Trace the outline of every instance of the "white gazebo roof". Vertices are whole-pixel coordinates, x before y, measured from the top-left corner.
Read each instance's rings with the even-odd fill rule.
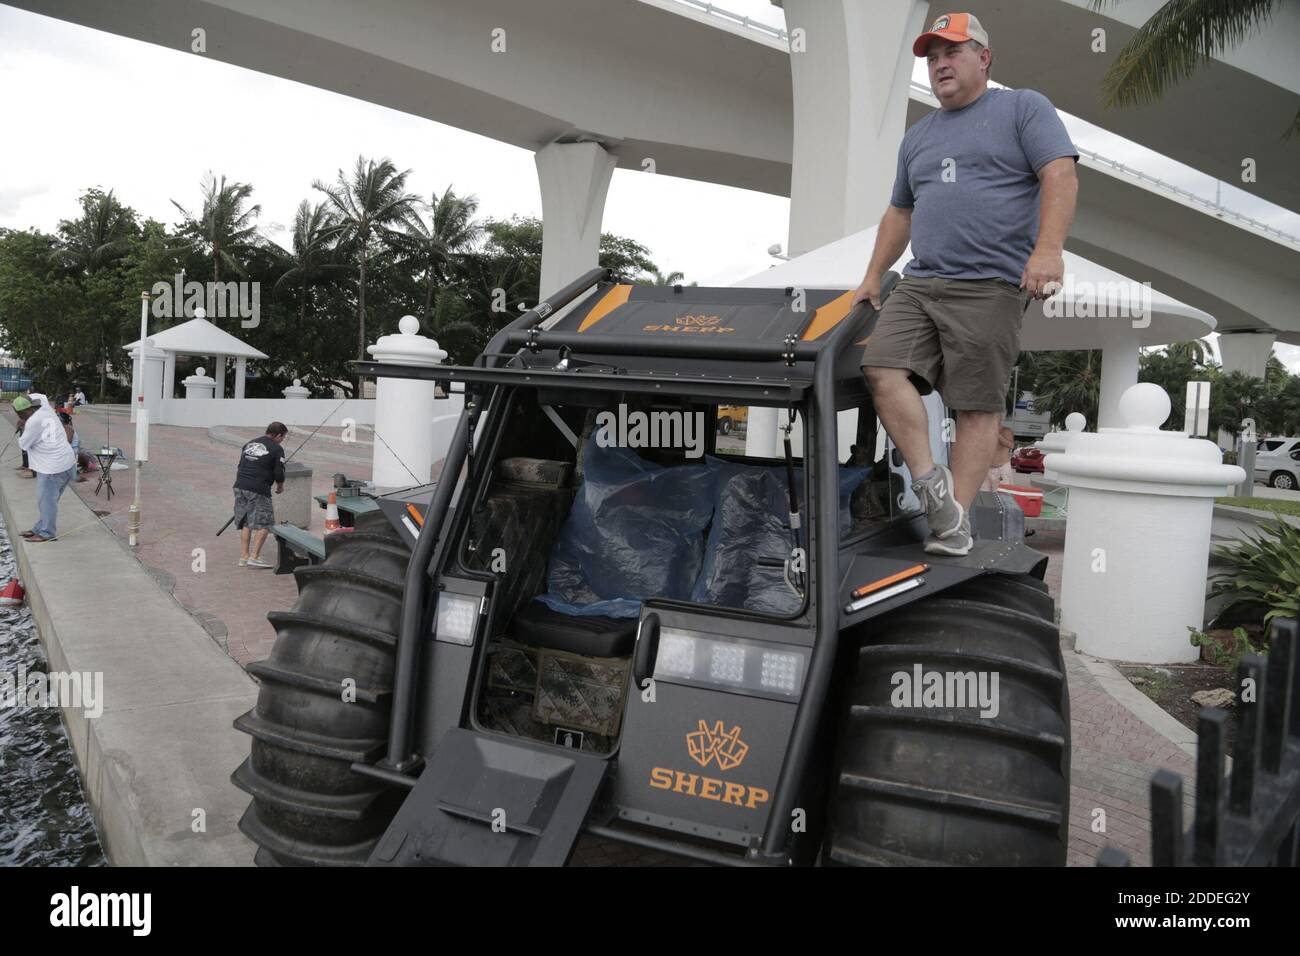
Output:
[[[1151,346],[1199,338],[1213,331],[1217,321],[1208,314],[1152,289],[1150,293],[1150,322],[1144,327],[1135,327],[1128,318],[1048,317],[1042,301],[1031,302],[1022,325],[1021,346],[1025,350],[1096,349],[1115,334],[1135,338],[1140,345]],[[853,289],[861,282],[874,247],[878,226],[872,226],[733,284],[742,287],[788,287],[822,289]],[[1079,289],[1086,282],[1094,289],[1133,282],[1129,278],[1066,250],[1064,254],[1066,278],[1072,279],[1073,299],[1095,301],[1095,296]],[[912,255],[910,244],[900,259],[891,268],[900,273]]]
[[[189,355],[224,355],[239,358],[267,359],[269,356],[244,342],[203,318],[195,318],[181,324],[149,336],[149,340],[153,346],[166,352]],[[129,351],[139,347],[138,339],[122,347]]]

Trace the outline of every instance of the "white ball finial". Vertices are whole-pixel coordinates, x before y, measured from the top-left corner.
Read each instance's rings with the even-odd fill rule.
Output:
[[[202,366],[196,369],[196,374],[199,378],[205,376],[205,370]]]
[[[1131,429],[1158,430],[1170,414],[1171,404],[1167,393],[1158,385],[1148,382],[1131,385],[1120,398],[1118,409],[1121,417]]]
[[[194,310],[194,317],[200,319],[206,319],[206,313],[205,308],[199,307]]]
[[[418,333],[419,329],[419,320],[414,316],[408,315],[401,318],[399,322],[399,329],[402,334],[407,335],[414,335]]]
[[[301,387],[301,379],[295,378],[292,383],[295,388]]]
[[[1072,412],[1065,417],[1065,426],[1068,431],[1073,432],[1082,432],[1086,426],[1086,418],[1082,413],[1076,412]]]

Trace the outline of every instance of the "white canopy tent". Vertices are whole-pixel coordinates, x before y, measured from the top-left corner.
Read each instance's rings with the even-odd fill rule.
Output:
[[[1030,302],[1021,331],[1022,349],[1034,351],[1100,348],[1103,352],[1099,425],[1120,425],[1117,402],[1127,387],[1137,382],[1139,347],[1199,338],[1213,331],[1217,321],[1208,314],[1151,289],[1138,318],[1128,314],[1097,317],[1107,311],[1107,297],[1136,288],[1146,296],[1146,291],[1132,279],[1068,251],[1064,252],[1066,287],[1051,300]],[[877,226],[872,226],[733,284],[742,287],[790,287],[810,289],[852,289],[861,282],[875,244]],[[899,274],[912,257],[910,246],[891,268]],[[1049,305],[1056,315],[1046,314]]]
[[[264,359],[270,357],[203,318],[196,318],[149,336],[147,340],[148,345],[164,353],[162,397],[174,397],[176,355],[195,355],[212,358],[217,398],[224,397],[226,362],[230,357],[235,360],[234,398],[241,399],[245,396],[246,362],[249,358]],[[124,346],[138,365],[140,341],[136,340]],[[132,381],[140,381],[138,367]]]

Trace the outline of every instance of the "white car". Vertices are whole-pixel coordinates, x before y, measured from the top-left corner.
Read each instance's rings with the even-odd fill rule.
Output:
[[[1284,490],[1295,490],[1300,488],[1300,441],[1293,439],[1286,439],[1276,452],[1258,453],[1255,460],[1254,479],[1263,482],[1272,487]]]

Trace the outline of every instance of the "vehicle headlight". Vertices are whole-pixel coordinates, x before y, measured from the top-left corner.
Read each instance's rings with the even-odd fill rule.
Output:
[[[794,698],[801,692],[808,652],[800,649],[721,637],[673,627],[661,627],[654,677],[745,691],[766,695]]]
[[[473,644],[482,602],[482,597],[443,591],[439,596],[435,615],[434,632],[436,640],[469,646]]]

